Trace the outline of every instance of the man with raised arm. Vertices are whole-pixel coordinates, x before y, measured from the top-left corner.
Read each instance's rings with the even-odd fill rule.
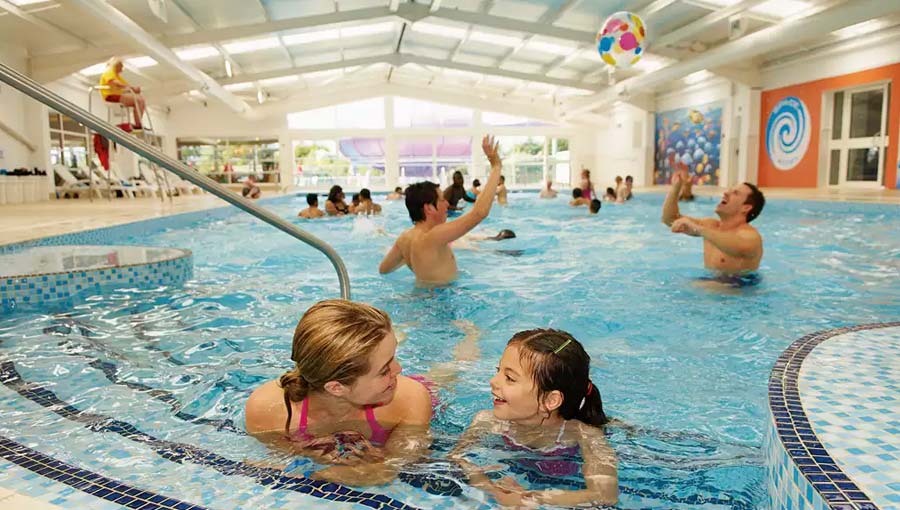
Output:
[[[451,282],[457,275],[457,263],[450,244],[470,231],[488,216],[500,177],[502,166],[497,144],[492,136],[485,136],[482,143],[483,150],[491,165],[491,170],[484,188],[469,211],[451,222],[447,222],[448,202],[443,197],[437,184],[429,182],[420,182],[409,186],[406,191],[406,205],[414,226],[401,234],[380,265],[379,270],[382,274],[390,273],[405,264],[416,274],[417,285],[439,285]]]
[[[694,218],[680,215],[678,201],[684,181],[688,178],[685,172],[676,172],[672,178],[672,187],[666,197],[663,208],[662,222],[671,227],[672,233],[680,233],[704,238],[704,264],[707,269],[729,274],[740,274],[758,269],[763,253],[762,237],[756,229],[748,224],[759,215],[765,204],[764,194],[751,183],[743,183],[726,190],[715,211],[719,218]]]

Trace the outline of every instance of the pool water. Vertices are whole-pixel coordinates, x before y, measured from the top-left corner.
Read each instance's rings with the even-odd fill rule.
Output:
[[[602,393],[607,414],[624,423],[606,431],[619,459],[621,509],[768,508],[761,444],[766,426],[766,381],[773,362],[788,343],[810,332],[847,325],[896,319],[900,314],[900,242],[897,206],[772,200],[755,223],[766,241],[758,285],[743,288],[711,287],[702,281],[702,240],[670,233],[659,221],[663,194],[640,195],[626,205],[605,204],[598,217],[567,206],[567,199],[540,200],[534,194],[512,193],[508,207],[495,206],[477,233],[493,234],[503,228],[515,230],[517,239],[478,243],[479,250],[457,250],[460,278],[453,286],[432,290],[415,289],[409,270],[379,276],[377,264],[409,220],[402,202],[385,202],[383,217],[293,221],[336,247],[350,270],[353,298],[387,310],[404,336],[397,353],[405,373],[420,373],[452,357],[451,347],[464,336],[452,321],[466,318],[480,328],[482,360],[464,363],[459,383],[443,390],[435,421],[435,461],[416,464],[392,484],[363,490],[409,508],[490,508],[492,502],[460,480],[457,471],[442,459],[477,411],[491,407],[488,381],[511,334],[537,326],[565,329],[582,342],[593,359],[592,379]],[[245,475],[246,462],[288,463],[243,432],[243,404],[254,387],[288,370],[292,330],[303,311],[319,299],[339,296],[336,275],[323,255],[243,213],[198,221],[188,226],[111,239],[108,243],[189,248],[195,256],[194,280],[181,289],[125,290],[91,299],[66,312],[24,311],[0,316],[0,434],[62,461],[169,496],[215,509],[348,506]],[[287,218],[306,206],[303,196],[263,202]],[[686,215],[710,216],[718,199],[702,198],[681,208]],[[21,490],[24,482],[0,474],[0,485]],[[561,486],[579,487],[577,477],[560,481]]]

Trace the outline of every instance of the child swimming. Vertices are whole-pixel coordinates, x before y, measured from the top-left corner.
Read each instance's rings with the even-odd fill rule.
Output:
[[[479,412],[450,456],[467,472],[470,484],[491,494],[496,501],[505,506],[542,505],[569,506],[586,504],[614,505],[618,498],[617,463],[615,453],[606,441],[602,428],[608,421],[603,411],[600,393],[590,380],[589,371],[590,358],[580,343],[567,332],[550,329],[534,329],[517,333],[509,341],[500,361],[497,373],[490,381],[494,410]],[[511,477],[495,480],[487,476],[486,469],[476,465],[467,458],[467,450],[488,435],[499,435],[511,451],[546,456],[547,462],[532,462],[524,468],[536,469],[551,477],[570,475],[580,468],[574,459],[579,453],[584,462],[581,468],[585,489],[563,489],[527,490]]]

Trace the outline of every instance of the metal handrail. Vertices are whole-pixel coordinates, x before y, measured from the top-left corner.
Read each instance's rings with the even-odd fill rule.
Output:
[[[165,169],[194,184],[216,196],[322,252],[330,261],[337,272],[342,299],[350,299],[350,285],[348,272],[340,256],[330,245],[250,201],[234,193],[207,177],[193,170],[183,163],[169,156],[147,143],[100,119],[91,113],[71,103],[24,75],[0,62],[0,80],[12,87],[59,112],[63,113],[87,126],[103,136],[116,142]]]

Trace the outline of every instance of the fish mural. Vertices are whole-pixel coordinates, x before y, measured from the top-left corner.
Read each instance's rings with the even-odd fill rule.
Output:
[[[685,108],[656,113],[656,126],[654,183],[659,184],[668,184],[674,171],[684,167],[688,168],[695,185],[718,185],[719,181],[721,157],[720,153],[723,105],[722,101]]]

